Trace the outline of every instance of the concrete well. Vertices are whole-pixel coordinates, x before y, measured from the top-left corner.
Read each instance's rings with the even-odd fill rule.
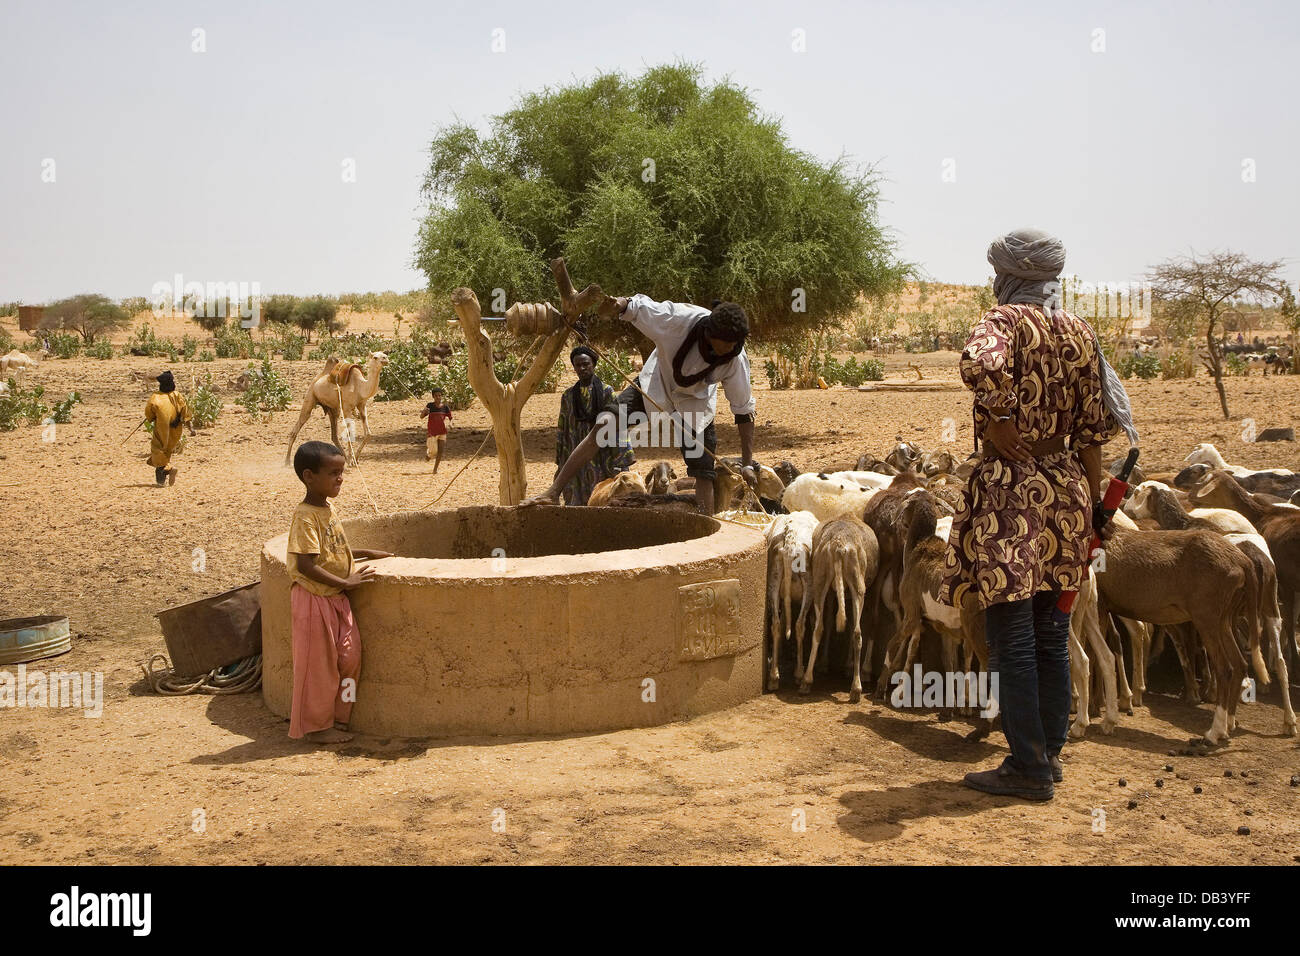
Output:
[[[538,508],[470,507],[452,511],[408,513],[344,521],[350,544],[401,555],[375,562],[376,579],[350,593],[362,640],[362,668],[351,726],[363,733],[403,736],[558,733],[650,726],[731,706],[762,693],[766,549],[760,532],[699,515],[606,508]],[[288,717],[292,690],[289,581],[285,565],[287,534],[266,543],[262,555],[263,697],[272,712]]]

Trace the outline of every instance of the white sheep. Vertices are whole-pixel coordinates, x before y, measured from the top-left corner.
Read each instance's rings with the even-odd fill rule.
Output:
[[[823,474],[804,474],[796,477],[785,490],[781,502],[787,512],[810,511],[821,523],[849,513],[861,518],[866,505],[880,489],[865,489],[855,482],[844,479],[833,479]]]
[[[1229,465],[1213,443],[1203,442],[1195,446],[1191,453],[1184,459],[1187,464],[1206,464],[1213,468],[1224,469],[1238,478],[1261,474],[1286,475],[1294,474],[1289,470],[1280,468],[1260,470],[1253,470],[1237,465]]]
[[[1245,516],[1233,510],[1225,508],[1195,508],[1187,512],[1191,518],[1204,520],[1212,528],[1222,534],[1242,533],[1247,534],[1254,532],[1255,528]],[[1130,518],[1157,518],[1153,491],[1159,489],[1173,493],[1173,489],[1160,481],[1148,480],[1139,484],[1128,501],[1124,505],[1123,510]]]
[[[772,691],[779,688],[778,660],[780,653],[782,629],[786,640],[790,639],[793,622],[792,601],[799,598],[801,617],[807,600],[813,535],[818,524],[816,517],[809,512],[797,511],[791,514],[778,515],[766,532],[768,554],[767,577],[769,611],[771,616],[771,659],[767,686]],[[795,682],[803,679],[803,629],[795,633],[797,652]]]
[[[846,480],[854,482],[864,489],[883,489],[889,487],[895,477],[871,471],[841,471],[828,474],[827,477],[836,480]]]

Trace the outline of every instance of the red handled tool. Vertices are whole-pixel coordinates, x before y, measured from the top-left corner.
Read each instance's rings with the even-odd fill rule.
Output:
[[[1103,515],[1108,523],[1119,507],[1129,488],[1128,481],[1139,456],[1139,448],[1135,446],[1130,448],[1127,456],[1117,475],[1113,476],[1109,483],[1102,502]],[[1057,609],[1066,614],[1070,613],[1078,596],[1078,591],[1064,591],[1057,602]],[[1094,528],[1088,551],[1088,562],[1097,550],[1102,547],[1102,540]]]

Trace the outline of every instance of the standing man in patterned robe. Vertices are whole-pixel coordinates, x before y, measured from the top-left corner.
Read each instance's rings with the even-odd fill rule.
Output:
[[[598,413],[616,407],[612,387],[606,386],[595,374],[596,352],[584,344],[574,349],[569,357],[579,381],[563,393],[557,427],[556,458],[557,469],[563,466],[576,447],[594,428]],[[585,506],[596,484],[622,471],[629,470],[635,461],[631,448],[624,442],[614,446],[600,448],[593,460],[584,465],[561,491],[566,505]]]
[[[1093,526],[1101,521],[1102,446],[1124,421],[1111,414],[1103,395],[1104,361],[1089,325],[1061,308],[1059,275],[1065,265],[1062,242],[1037,230],[1019,230],[994,241],[987,255],[996,272],[994,291],[998,305],[984,315],[969,337],[959,364],[963,381],[974,393],[974,430],[984,455],[969,479],[964,501],[953,522],[940,601],[958,607],[972,594],[984,610],[991,669],[998,677],[998,705],[1010,753],[999,768],[965,775],[965,783],[976,790],[1049,801],[1062,774],[1058,756],[1066,741],[1070,700],[1068,641],[1069,615],[1056,607],[1062,591],[1078,590],[1086,573]]]

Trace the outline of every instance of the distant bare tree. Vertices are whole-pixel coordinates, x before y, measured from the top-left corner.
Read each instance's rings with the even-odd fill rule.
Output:
[[[1205,330],[1207,350],[1206,366],[1213,377],[1225,419],[1230,416],[1223,380],[1223,367],[1220,331],[1224,312],[1232,309],[1234,301],[1253,301],[1263,304],[1271,302],[1284,293],[1283,261],[1257,262],[1237,252],[1225,251],[1171,258],[1153,268],[1148,276],[1153,294],[1174,316],[1190,319]]]

